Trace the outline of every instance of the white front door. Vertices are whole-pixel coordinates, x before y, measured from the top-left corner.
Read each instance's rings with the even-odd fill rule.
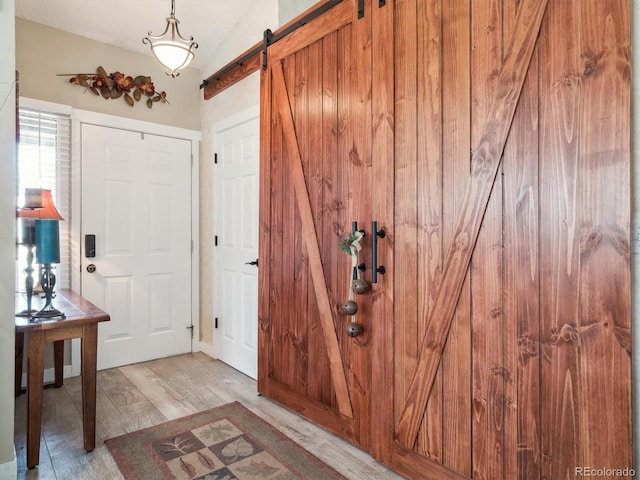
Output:
[[[102,369],[184,353],[191,351],[191,141],[87,124],[81,124],[82,147],[81,282],[82,295],[109,313],[112,320],[99,325],[98,368]],[[95,234],[95,256],[87,259],[86,239]]]
[[[217,163],[214,167],[214,280],[214,356],[252,378],[257,379],[258,277],[258,265],[251,262],[257,262],[258,246],[259,144],[259,117],[253,116],[228,127],[214,127],[214,138],[217,155]]]

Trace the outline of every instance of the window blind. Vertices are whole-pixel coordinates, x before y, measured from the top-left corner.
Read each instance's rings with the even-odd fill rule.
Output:
[[[56,288],[70,288],[70,224],[71,200],[70,196],[71,186],[71,120],[69,115],[48,112],[24,107],[19,107],[19,138],[17,156],[17,186],[18,198],[17,205],[24,205],[25,188],[51,189],[54,203],[65,221],[60,221],[60,264],[56,266]],[[26,252],[20,251],[19,266],[26,265]]]

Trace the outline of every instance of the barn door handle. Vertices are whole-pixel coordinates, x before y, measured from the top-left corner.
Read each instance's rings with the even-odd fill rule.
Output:
[[[372,283],[377,283],[377,274],[385,274],[386,270],[383,265],[378,266],[377,253],[377,244],[378,238],[385,238],[386,234],[385,230],[383,229],[378,230],[377,225],[377,221],[372,221]]]

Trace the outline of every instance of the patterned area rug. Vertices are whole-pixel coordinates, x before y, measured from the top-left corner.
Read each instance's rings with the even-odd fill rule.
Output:
[[[128,480],[194,479],[199,480],[244,480],[265,479],[274,480],[309,479],[328,480],[345,478],[334,470],[237,402],[229,404],[152,427],[106,440],[105,443],[116,462],[121,473]]]

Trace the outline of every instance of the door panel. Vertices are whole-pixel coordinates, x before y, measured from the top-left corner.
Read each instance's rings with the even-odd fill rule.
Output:
[[[218,238],[218,246],[214,248],[214,294],[218,327],[214,334],[215,353],[217,358],[253,378],[257,378],[257,339],[258,265],[248,264],[258,259],[258,219],[259,119],[256,117],[216,133],[215,140],[218,157],[214,182],[214,229]]]
[[[294,42],[268,47],[277,61],[262,75],[261,256],[267,264],[259,279],[260,357],[259,390],[365,449],[411,479],[536,479],[573,477],[576,468],[588,465],[632,465],[631,410],[629,220],[629,3],[616,1],[508,0],[400,0],[392,2],[365,1],[365,20],[355,18],[319,36],[317,26]],[[348,296],[349,259],[336,246],[355,220],[367,230],[360,258],[371,269],[370,220],[379,220],[387,235],[379,244],[379,256],[389,268],[368,296],[356,296],[364,336],[347,338],[339,306]]]
[[[99,328],[98,366],[102,369],[191,351],[190,321],[191,317],[191,243],[190,200],[191,154],[189,141],[83,124],[82,131],[82,235],[96,234],[96,257],[83,259],[81,285],[83,295],[110,313],[112,320]],[[92,274],[85,269],[90,263],[96,266]]]
[[[349,318],[341,314],[340,307],[348,297],[351,274],[351,259],[339,250],[340,239],[350,233],[352,221],[371,221],[370,94],[370,16],[356,20],[356,2],[346,1],[337,7],[342,12],[335,23],[309,22],[313,42],[283,57],[277,43],[269,57],[269,70],[262,76],[271,88],[262,96],[271,113],[263,132],[262,143],[269,146],[265,160],[269,162],[267,201],[261,201],[261,224],[266,244],[260,246],[265,269],[260,269],[261,285],[268,285],[268,293],[260,301],[260,360],[265,375],[259,378],[259,391],[299,411],[366,448],[368,443],[369,387],[370,380],[368,343],[369,333],[357,338],[348,337],[345,330]],[[358,297],[358,321],[368,323],[371,315],[371,295]],[[349,8],[350,22],[344,22],[345,8]],[[358,56],[354,48],[357,44],[362,47]]]

